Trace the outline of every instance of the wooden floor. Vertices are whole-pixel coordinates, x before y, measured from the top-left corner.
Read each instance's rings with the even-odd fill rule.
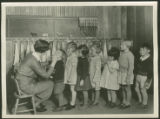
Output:
[[[46,105],[47,111],[46,111],[42,113],[37,113],[37,115],[52,115],[57,114],[55,115],[59,114],[61,115],[66,114],[68,115],[73,114],[71,115],[76,114],[74,115],[79,114],[152,114],[153,112],[153,104],[152,95],[149,95],[149,99],[148,103],[149,105],[148,109],[143,109],[139,108],[139,105],[137,105],[137,101],[134,99],[132,99],[132,106],[130,108],[124,109],[119,109],[119,107],[111,108],[107,107],[105,104],[105,103],[104,99],[100,98],[99,105],[92,107],[86,108],[88,109],[82,109],[84,110],[79,109],[79,102],[77,102],[77,104],[76,108],[71,110],[67,111],[54,112],[52,111],[55,106],[53,102],[50,100],[46,101],[44,104]]]

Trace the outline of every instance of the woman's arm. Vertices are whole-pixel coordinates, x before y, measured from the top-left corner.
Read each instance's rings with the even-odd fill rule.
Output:
[[[53,62],[50,67],[48,71],[44,71],[46,70],[42,68],[40,64],[40,63],[35,60],[32,60],[30,64],[32,64],[30,66],[31,68],[35,73],[43,78],[49,78],[52,73],[54,69],[55,63]]]

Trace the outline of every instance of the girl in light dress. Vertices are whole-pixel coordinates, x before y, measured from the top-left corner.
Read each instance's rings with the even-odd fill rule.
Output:
[[[75,108],[76,99],[77,93],[75,89],[76,84],[77,80],[77,70],[78,56],[78,52],[76,43],[72,42],[70,42],[69,44],[68,42],[67,49],[67,57],[68,55],[65,67],[64,82],[64,84],[68,84],[70,86],[71,96],[71,100],[65,107],[66,110],[69,110]]]
[[[90,50],[90,56],[91,54],[90,59],[90,72],[89,70],[91,84],[93,89],[92,96],[92,106],[98,105],[99,103],[100,91],[100,87],[101,71],[101,57],[100,55],[101,49],[100,45],[96,43],[97,44],[93,44]]]
[[[107,62],[104,67],[104,69],[102,73],[100,86],[103,88],[106,88],[107,89],[108,103],[110,107],[114,107],[116,106],[116,102],[117,96],[116,92],[119,88],[118,75],[119,65],[117,60],[118,60],[119,55],[119,51],[118,49],[113,47],[113,48],[110,49],[108,53],[108,57]]]
[[[121,44],[120,48],[121,48],[120,56],[118,61],[119,63],[119,69],[120,67],[119,74],[119,83],[122,89],[122,103],[120,104],[120,108],[125,109],[130,107],[131,105],[132,92],[131,91],[131,85],[133,84],[134,76],[133,72],[134,68],[134,56],[132,52],[130,50],[131,45],[130,41],[122,41]]]

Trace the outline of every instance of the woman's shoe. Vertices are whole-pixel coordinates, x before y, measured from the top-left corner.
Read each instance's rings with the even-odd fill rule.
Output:
[[[64,107],[60,106],[61,107],[57,107],[57,108],[52,111],[54,112],[63,111],[64,109]]]
[[[43,112],[47,111],[47,109],[39,107],[37,107],[36,110],[38,112]]]

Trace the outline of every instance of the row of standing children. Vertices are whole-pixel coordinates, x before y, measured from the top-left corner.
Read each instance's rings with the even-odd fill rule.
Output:
[[[102,74],[101,71],[102,65],[100,53],[101,53],[101,47],[97,44],[93,44],[90,49],[85,45],[80,45],[78,48],[75,42],[69,42],[66,53],[62,50],[57,52],[57,56],[60,57],[55,67],[55,71],[53,74],[55,80],[54,92],[59,102],[59,106],[56,110],[60,111],[64,109],[69,110],[75,108],[76,104],[77,91],[81,91],[83,95],[83,103],[82,108],[87,108],[89,100],[88,99],[88,91],[92,88],[92,100],[91,105],[93,106],[99,104],[100,90],[102,88],[106,88],[107,92],[108,102],[109,106],[114,107],[116,106],[117,98],[117,91],[121,86],[122,90],[122,103],[120,104],[120,108],[127,108],[131,106],[131,99],[132,95],[131,86],[133,83],[134,76],[133,72],[134,68],[134,56],[130,50],[129,51],[130,45],[126,42],[121,42],[121,51],[114,47],[109,50],[108,54],[108,58],[105,65]],[[136,82],[135,89],[137,93],[139,101],[145,108],[147,105],[148,96],[146,90],[147,90],[146,85],[148,88],[151,83],[152,74],[150,68],[146,68],[145,64],[152,65],[152,60],[147,60],[147,63],[143,64],[141,59],[135,68],[139,72],[136,72]],[[63,93],[65,84],[69,85],[71,93],[71,98],[68,104],[63,105],[64,100]],[[150,59],[150,48],[146,45],[142,45],[140,52],[141,57],[147,57],[144,61],[148,58]],[[62,59],[65,59],[65,55],[67,55],[67,59],[65,63]]]

